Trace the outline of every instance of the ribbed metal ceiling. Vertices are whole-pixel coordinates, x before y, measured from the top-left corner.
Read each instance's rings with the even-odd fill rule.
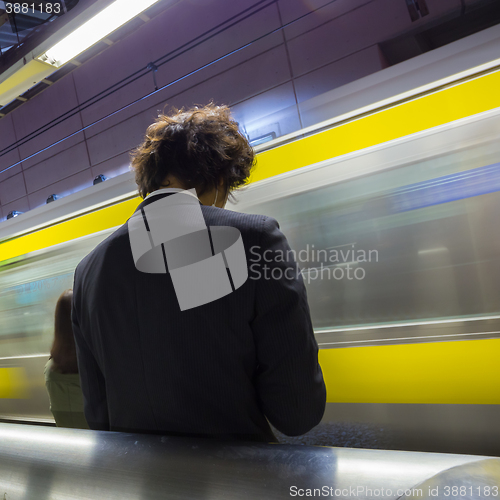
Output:
[[[51,21],[62,15],[72,9],[78,2],[78,0],[42,0],[19,2],[9,2],[4,0],[0,0],[0,65],[2,60],[10,52],[17,49],[21,45],[30,37],[43,31]]]

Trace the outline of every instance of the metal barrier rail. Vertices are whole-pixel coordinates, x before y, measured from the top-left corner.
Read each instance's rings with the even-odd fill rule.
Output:
[[[328,498],[385,499],[409,496],[416,498],[429,496],[427,491],[415,495],[415,486],[452,467],[480,467],[486,457],[427,453],[245,443],[240,444],[201,439],[55,428],[0,423],[0,500],[135,499],[268,499],[318,496]],[[500,459],[486,460],[498,466]]]

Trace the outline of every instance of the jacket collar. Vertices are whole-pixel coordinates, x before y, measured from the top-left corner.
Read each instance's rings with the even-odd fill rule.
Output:
[[[152,192],[139,204],[134,213],[142,209],[148,205],[160,199],[185,190],[176,188],[164,188]],[[201,206],[201,201],[200,204]]]

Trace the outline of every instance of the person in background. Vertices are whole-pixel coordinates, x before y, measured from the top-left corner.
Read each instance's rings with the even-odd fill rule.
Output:
[[[85,429],[89,428],[85,419],[83,409],[83,400],[79,377],[75,344],[71,322],[72,290],[67,290],[58,298],[55,314],[55,336],[51,351],[51,355],[44,368],[45,382],[50,402],[50,409],[58,427],[79,428]]]

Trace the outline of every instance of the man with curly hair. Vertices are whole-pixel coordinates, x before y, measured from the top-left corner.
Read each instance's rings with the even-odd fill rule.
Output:
[[[304,286],[287,242],[276,221],[270,217],[238,213],[223,209],[231,191],[245,184],[255,161],[252,148],[241,134],[227,107],[210,105],[158,118],[147,130],[143,143],[132,152],[132,165],[142,202],[131,219],[93,250],[78,266],[75,275],[72,317],[87,421],[92,429],[261,441],[275,441],[269,422],[286,435],[301,435],[319,423],[324,413],[326,394]],[[193,209],[201,211],[206,227],[229,227],[238,229],[247,257],[250,251],[261,257],[280,254],[287,257],[265,263],[273,269],[268,280],[255,270],[245,269],[249,279],[216,300],[185,310],[180,309],[164,246],[164,272],[141,272],[136,266],[128,228],[132,219],[145,226],[144,234],[152,234],[145,215],[159,200],[169,211],[167,198],[187,200],[194,192],[198,198]],[[198,284],[200,288],[211,288],[201,277]],[[178,224],[189,224],[191,220],[187,217]],[[158,255],[162,263],[162,253],[157,245]]]

